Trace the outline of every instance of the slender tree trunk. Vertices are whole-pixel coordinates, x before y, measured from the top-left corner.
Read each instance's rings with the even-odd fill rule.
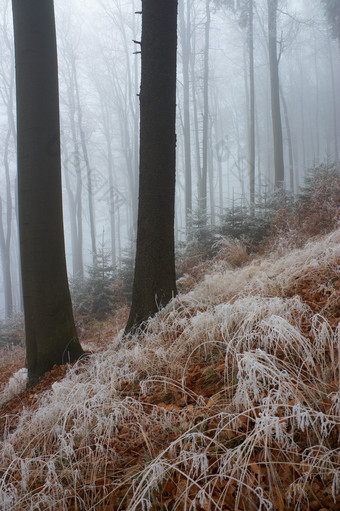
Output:
[[[65,255],[62,211],[60,145],[57,58],[53,0],[12,0],[15,42],[17,105],[19,217],[20,227],[20,244],[26,335],[26,353],[29,381],[30,385],[54,365],[76,360],[82,353],[75,327],[67,278]]]
[[[277,8],[278,0],[267,0],[268,8],[268,43],[269,55],[270,75],[271,97],[271,104],[272,120],[274,147],[274,173],[275,171],[274,185],[276,189],[282,187],[284,184],[284,164],[283,153],[282,128],[280,107],[279,84],[278,57],[277,56]]]
[[[72,142],[74,150],[73,156],[75,173],[76,173],[76,188],[74,201],[75,205],[75,223],[76,229],[73,231],[76,236],[72,242],[74,250],[73,252],[74,274],[82,278],[84,275],[83,248],[83,212],[82,199],[83,201],[82,193],[83,185],[80,161],[79,146],[77,137],[77,133],[75,121],[75,110],[72,103],[75,99],[72,97],[71,100],[70,117],[72,138]],[[66,184],[68,193],[73,195],[72,187],[66,179]],[[72,96],[72,91],[70,89],[70,95]]]
[[[205,32],[204,55],[204,72],[203,95],[203,122],[202,145],[202,168],[199,201],[200,213],[205,217],[207,213],[207,186],[208,164],[208,146],[209,128],[208,130],[209,122],[209,56],[210,34],[210,0],[206,0],[206,13]]]
[[[111,251],[111,255],[112,265],[114,269],[117,263],[116,248],[116,239],[115,216],[115,200],[114,177],[114,170],[112,148],[111,137],[111,133],[107,128],[105,137],[107,146],[108,157],[108,169],[109,191],[109,204],[110,226]]]
[[[208,165],[209,187],[209,191],[210,213],[210,223],[212,228],[216,225],[215,213],[215,201],[214,178],[214,167],[213,154],[211,149],[213,142],[213,136],[212,132],[213,128],[210,124],[209,134],[208,149]]]
[[[80,99],[78,81],[76,64],[74,55],[72,55],[72,70],[74,79],[75,95],[76,102],[77,106],[77,111],[79,132],[81,145],[86,169],[87,181],[87,189],[89,213],[90,230],[91,238],[92,263],[95,264],[97,251],[96,244],[95,215],[94,211],[92,179],[90,163],[88,154],[87,145],[83,128],[82,109]]]
[[[82,225],[79,226],[78,221],[78,210],[79,206],[81,211],[81,198],[80,201],[80,205],[78,202],[79,194],[78,187],[81,186],[81,179],[80,182],[77,174],[77,188],[75,194],[73,191],[73,187],[70,181],[69,161],[70,162],[67,150],[65,145],[64,152],[65,156],[64,171],[66,190],[68,199],[69,217],[71,232],[72,259],[73,277],[78,277],[82,279],[84,275],[83,268],[83,264],[82,243],[80,243],[80,234],[82,237]],[[80,199],[81,197],[81,188],[80,190]]]
[[[185,160],[185,211],[187,238],[190,231],[190,222],[192,211],[192,186],[191,153],[190,113],[190,93],[189,70],[189,65],[191,48],[190,37],[190,2],[187,0],[179,0],[179,19],[181,34],[182,62],[183,76],[183,111],[184,109],[183,122],[184,152]],[[185,19],[184,10],[185,4],[186,2],[186,21]]]
[[[136,258],[131,311],[126,327],[126,333],[134,330],[152,315],[161,307],[166,305],[176,293],[175,261],[174,254],[174,222],[176,143],[175,127],[176,113],[176,63],[177,29],[177,0],[142,0],[142,67],[140,101],[140,165],[138,221]]]
[[[294,168],[293,155],[292,140],[290,126],[287,104],[283,93],[280,87],[280,95],[283,107],[284,116],[286,128],[287,136],[288,147],[289,169],[289,173],[290,193],[294,193],[295,188],[294,181]]]
[[[251,213],[255,214],[255,90],[254,67],[254,58],[253,23],[253,0],[249,0],[248,29],[249,59],[249,105],[250,109],[249,130],[249,185],[250,207]]]
[[[10,319],[13,313],[13,298],[12,289],[11,268],[10,245],[11,244],[7,242],[11,239],[9,236],[11,231],[8,231],[8,217],[7,220],[7,231],[6,233],[2,221],[2,200],[0,196],[0,239],[1,259],[3,276],[3,280],[5,303],[5,315],[6,319]]]
[[[5,315],[8,320],[13,314],[13,295],[11,269],[11,249],[12,227],[12,201],[10,177],[8,157],[9,145],[11,134],[11,129],[9,126],[5,141],[4,152],[4,163],[6,183],[6,228],[4,228],[2,220],[2,203],[0,197],[0,243],[3,275],[5,302]]]
[[[328,41],[329,53],[330,63],[331,79],[332,95],[333,109],[332,107],[333,117],[333,125],[334,147],[334,161],[339,162],[338,134],[337,118],[336,97],[336,92],[335,77],[333,59],[331,48],[330,38],[328,35]]]

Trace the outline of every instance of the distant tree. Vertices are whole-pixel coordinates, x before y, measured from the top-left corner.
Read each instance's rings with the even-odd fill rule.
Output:
[[[192,212],[192,176],[191,153],[190,113],[190,55],[191,51],[190,0],[179,0],[179,20],[183,75],[183,135],[184,147],[185,169],[185,205],[186,225],[187,235],[188,237],[190,226],[190,220]]]
[[[209,125],[209,63],[210,29],[211,22],[210,7],[210,0],[206,0],[205,5],[205,12],[206,16],[204,32],[204,63],[203,86],[203,109],[202,132],[202,166],[199,170],[199,179],[198,202],[201,209],[203,219],[207,214],[207,188],[208,166],[208,147]]]
[[[322,0],[324,5],[327,20],[331,28],[332,36],[338,41],[339,49],[340,54],[340,0]],[[336,110],[336,91],[334,67],[332,56],[331,47],[330,41],[329,43],[331,75],[332,95],[334,108],[333,109],[333,117],[334,139],[334,156],[335,160],[339,160],[338,136],[338,132]]]
[[[140,101],[140,175],[136,259],[131,311],[126,327],[126,333],[132,331],[162,307],[166,305],[176,293],[174,242],[175,165],[176,141],[175,129],[176,107],[176,64],[177,30],[177,0],[142,0],[142,67]]]
[[[12,0],[15,44],[17,109],[18,180],[20,243],[26,338],[26,350],[29,384],[33,383],[45,372],[51,369],[53,365],[72,361],[79,357],[83,352],[78,340],[73,315],[66,270],[62,211],[60,145],[57,58],[53,0]]]
[[[279,78],[279,74],[277,50],[277,14],[278,0],[267,0],[268,8],[268,44],[269,56],[270,78],[271,100],[272,124],[273,130],[274,152],[274,166],[275,178],[274,183],[275,189],[282,187],[284,183],[284,167],[283,150],[282,127],[280,105]]]
[[[255,85],[254,62],[254,10],[255,0],[215,0],[215,4],[219,7],[225,6],[228,9],[232,10],[238,17],[239,25],[243,28],[247,29],[248,50],[249,54],[249,110],[248,146],[249,183],[249,196],[250,208],[253,214],[254,212],[255,198]]]
[[[6,111],[7,117],[5,136],[2,144],[3,148],[3,163],[5,178],[5,184],[4,189],[5,195],[4,202],[0,195],[0,256],[2,265],[5,306],[5,316],[9,320],[14,312],[14,298],[12,278],[12,263],[11,252],[13,232],[13,211],[12,186],[10,172],[10,155],[12,146],[16,136],[14,112],[14,57],[13,59],[14,49],[11,36],[8,29],[8,16],[9,4],[8,0],[3,0],[0,5],[1,13],[1,25],[0,25],[2,60],[0,72],[0,94],[1,100]]]
[[[333,37],[338,40],[340,45],[340,4],[339,0],[322,0],[325,10],[326,15],[328,22],[331,27]]]
[[[114,269],[111,263],[111,253],[105,249],[104,240],[100,245],[96,255],[93,259],[94,263],[88,267],[88,275],[85,279],[75,278],[71,281],[71,291],[76,314],[89,317],[105,318],[108,313],[112,312],[120,296],[120,286],[115,277]]]

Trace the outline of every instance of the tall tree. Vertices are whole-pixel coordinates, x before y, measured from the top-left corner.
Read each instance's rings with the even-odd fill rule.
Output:
[[[211,22],[210,7],[210,0],[206,0],[205,5],[205,9],[206,17],[204,33],[204,64],[203,87],[203,115],[202,138],[202,168],[200,169],[199,180],[199,192],[198,194],[200,211],[205,218],[207,214],[207,188],[208,166],[208,148],[209,126],[209,57],[210,35],[210,26]]]
[[[165,306],[176,293],[175,259],[174,254],[174,222],[176,137],[175,133],[176,103],[176,61],[177,39],[177,0],[142,0],[142,66],[140,100],[140,171],[137,240],[135,270],[131,311],[126,327],[126,333],[134,330],[149,317],[158,311],[159,307]]]
[[[248,18],[247,22],[248,28],[249,59],[249,137],[249,178],[250,204],[251,210],[254,214],[255,200],[255,86],[254,63],[254,25],[253,21],[254,15],[254,11],[253,0],[248,0]]]
[[[190,222],[192,211],[192,181],[191,158],[191,144],[190,121],[190,81],[189,77],[190,65],[191,39],[191,31],[190,0],[179,0],[179,21],[181,40],[183,78],[183,134],[184,144],[185,166],[185,212],[187,236],[189,236],[190,230]]]
[[[282,127],[280,106],[279,75],[277,49],[277,14],[278,0],[267,0],[268,8],[268,45],[269,55],[270,77],[271,101],[271,107],[273,134],[274,150],[274,168],[275,176],[274,185],[276,189],[284,185],[284,165],[283,152]]]
[[[0,30],[2,38],[2,59],[0,71],[0,78],[1,82],[0,91],[0,96],[3,104],[6,110],[7,118],[7,127],[4,142],[3,161],[3,165],[5,173],[5,190],[6,194],[3,208],[2,198],[0,195],[0,250],[3,275],[3,280],[5,304],[5,315],[7,319],[11,317],[14,311],[14,299],[13,295],[11,253],[13,230],[13,207],[12,192],[10,172],[10,150],[16,135],[15,130],[14,105],[14,61],[13,56],[14,50],[11,37],[8,33],[8,1],[6,0],[1,5],[1,23]]]
[[[331,27],[333,37],[338,40],[339,46],[339,52],[340,50],[340,4],[339,0],[322,0],[324,6],[327,19]]]
[[[255,84],[254,61],[254,10],[255,0],[215,0],[215,4],[219,7],[225,6],[226,8],[231,10],[238,15],[238,20],[240,27],[247,29],[247,39],[249,59],[249,63],[248,68],[245,73],[249,72],[249,85],[248,82],[248,75],[245,74],[247,109],[249,111],[248,142],[248,163],[249,185],[249,200],[251,212],[254,212],[255,202]]]
[[[60,141],[56,39],[53,0],[12,0],[15,45],[17,110],[18,172],[20,244],[26,339],[26,349],[29,383],[33,383],[45,372],[57,364],[73,361],[83,353],[78,339],[74,322],[66,269],[62,209],[61,184]]]

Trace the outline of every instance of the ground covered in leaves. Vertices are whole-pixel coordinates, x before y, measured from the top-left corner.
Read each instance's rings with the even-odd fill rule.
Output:
[[[1,383],[0,508],[6,510],[176,510],[180,511],[247,510],[340,510],[340,389],[339,385],[340,231],[315,239],[302,248],[275,254],[249,262],[234,270],[222,252],[199,273],[205,277],[193,283],[192,275],[181,277],[181,294],[147,324],[146,330],[126,340],[117,332],[126,319],[126,311],[121,311],[121,326],[117,317],[85,329],[82,335],[88,353],[85,359],[73,365],[53,369],[37,387],[22,393],[26,375],[16,354]]]

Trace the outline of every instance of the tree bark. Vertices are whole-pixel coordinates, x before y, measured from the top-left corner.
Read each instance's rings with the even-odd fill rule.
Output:
[[[64,243],[61,186],[60,139],[59,116],[57,58],[53,0],[12,0],[15,42],[17,103],[18,171],[20,246],[26,334],[26,349],[29,383],[33,383],[45,372],[51,369],[54,365],[73,361],[83,353],[77,337],[67,279]]]
[[[175,165],[176,147],[175,123],[176,117],[176,57],[177,35],[177,0],[142,0],[142,67],[140,101],[140,172],[136,260],[131,311],[126,327],[126,333],[133,331],[161,307],[166,305],[176,293],[174,246]]]

